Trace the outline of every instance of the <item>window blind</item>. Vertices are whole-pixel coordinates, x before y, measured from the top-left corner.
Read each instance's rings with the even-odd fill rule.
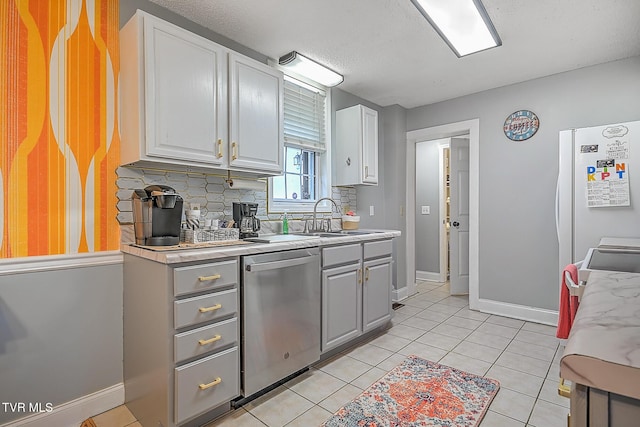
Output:
[[[317,152],[322,152],[326,151],[325,140],[325,109],[326,97],[325,92],[286,76],[284,83],[284,146],[294,147]]]

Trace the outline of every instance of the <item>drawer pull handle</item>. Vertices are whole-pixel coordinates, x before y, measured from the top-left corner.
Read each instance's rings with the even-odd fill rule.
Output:
[[[206,340],[202,339],[199,340],[199,344],[203,346],[217,341],[221,339],[222,338],[221,335],[215,335],[215,336],[211,338]]]
[[[198,280],[202,282],[202,281],[206,281],[215,280],[222,278],[220,274],[215,274],[217,275],[206,276],[202,276],[198,277]]]
[[[564,380],[565,382],[564,378],[560,378],[559,384],[558,387],[558,394],[563,397],[570,398],[571,396],[571,390],[569,386],[565,385]]]
[[[222,308],[222,304],[216,304],[216,305],[208,307],[203,307],[199,308],[199,312],[202,313],[204,313],[214,311]]]
[[[200,384],[199,387],[202,391],[203,390],[210,388],[219,384],[222,382],[222,379],[219,377],[213,381],[207,384]]]

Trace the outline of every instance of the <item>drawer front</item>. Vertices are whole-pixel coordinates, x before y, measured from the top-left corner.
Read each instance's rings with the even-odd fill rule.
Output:
[[[234,260],[191,266],[174,268],[174,294],[176,296],[200,291],[211,290],[238,283],[238,260]]]
[[[239,396],[239,355],[238,346],[175,369],[175,423],[177,424],[203,413],[219,405]]]
[[[337,246],[333,247],[323,248],[322,253],[322,262],[323,268],[334,265],[356,262],[360,261],[362,256],[362,246],[359,244],[350,244],[352,245]]]
[[[383,241],[369,242],[364,244],[364,259],[369,259],[384,256],[388,256],[392,254],[392,240],[385,240]]]
[[[229,290],[185,299],[174,302],[174,327],[178,329],[186,326],[193,325],[221,318],[225,316],[236,314],[238,309],[238,294],[237,289],[231,289]]]
[[[238,343],[238,322],[237,318],[232,318],[221,322],[174,335],[174,357],[176,363],[194,357],[225,347]]]

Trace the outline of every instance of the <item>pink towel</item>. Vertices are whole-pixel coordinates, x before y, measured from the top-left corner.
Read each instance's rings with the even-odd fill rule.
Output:
[[[573,264],[568,264],[562,272],[561,283],[559,309],[559,319],[556,334],[557,338],[565,339],[568,338],[579,304],[577,296],[571,296],[566,281],[566,277],[565,273],[568,272],[574,283],[578,283],[578,271],[577,266]]]

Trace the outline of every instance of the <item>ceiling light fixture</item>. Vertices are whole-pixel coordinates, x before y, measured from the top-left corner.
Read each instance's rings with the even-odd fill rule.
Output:
[[[480,0],[410,0],[429,22],[454,52],[457,56],[461,57],[498,46],[503,44],[484,7]]]
[[[288,69],[298,74],[313,80],[327,87],[333,87],[343,82],[344,78],[343,76],[308,58],[295,51],[293,51],[285,55],[284,55],[279,58],[279,65]]]

